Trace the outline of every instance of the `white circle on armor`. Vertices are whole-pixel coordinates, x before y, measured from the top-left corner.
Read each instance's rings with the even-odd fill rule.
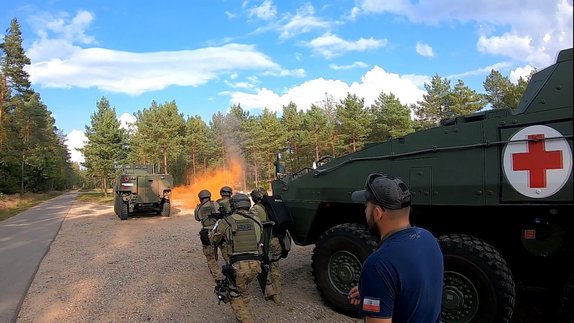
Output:
[[[506,178],[513,188],[521,194],[531,198],[545,198],[553,195],[561,189],[569,179],[572,167],[572,153],[568,143],[561,133],[553,128],[542,125],[536,125],[522,129],[512,136],[509,143],[505,146],[503,156],[503,168]]]

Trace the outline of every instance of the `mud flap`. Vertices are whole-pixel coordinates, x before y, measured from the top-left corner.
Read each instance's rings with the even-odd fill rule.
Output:
[[[265,296],[265,292],[267,283],[267,279],[271,262],[269,257],[270,247],[270,243],[272,235],[272,230],[274,225],[274,221],[267,221],[262,223],[263,231],[261,235],[261,239],[260,243],[262,250],[262,256],[261,273],[257,277],[258,282],[264,296]]]

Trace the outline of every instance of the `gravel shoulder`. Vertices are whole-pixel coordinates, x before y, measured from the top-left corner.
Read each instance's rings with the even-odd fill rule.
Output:
[[[136,216],[122,222],[113,212],[113,206],[76,202],[64,221],[60,231],[43,260],[23,302],[17,322],[206,322],[236,322],[229,304],[218,303],[213,291],[214,285],[203,255],[198,235],[200,224],[193,219],[192,211],[176,204],[172,208],[172,217],[148,216]],[[362,321],[335,312],[324,303],[315,287],[310,267],[312,246],[302,247],[294,246],[288,257],[280,262],[284,277],[283,305],[265,301],[256,282],[251,284],[251,300],[258,322],[358,322]]]

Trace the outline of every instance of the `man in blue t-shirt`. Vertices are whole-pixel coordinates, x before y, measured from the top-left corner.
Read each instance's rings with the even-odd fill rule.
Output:
[[[364,190],[353,192],[352,197],[353,202],[365,203],[365,216],[370,231],[381,238],[377,250],[364,261],[358,288],[354,287],[349,293],[349,299],[352,305],[359,305],[359,315],[365,318],[365,322],[440,322],[444,273],[443,256],[437,241],[430,232],[422,228],[411,226],[409,219],[411,195],[403,180],[378,173],[368,175]]]

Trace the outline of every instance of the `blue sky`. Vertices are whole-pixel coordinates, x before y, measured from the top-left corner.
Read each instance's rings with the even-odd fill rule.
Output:
[[[149,107],[153,99],[159,103],[175,100],[181,113],[187,116],[199,115],[207,122],[216,111],[226,112],[232,104],[238,103],[252,114],[257,114],[265,107],[280,113],[282,106],[294,101],[301,110],[325,99],[326,92],[338,101],[349,92],[364,98],[369,106],[382,91],[395,94],[405,105],[421,100],[426,82],[435,74],[449,78],[453,86],[459,78],[478,92],[485,92],[482,83],[493,68],[514,80],[526,75],[534,68],[541,69],[553,63],[559,50],[573,46],[573,0],[402,0],[258,1],[221,0],[201,1],[152,1],[0,0],[0,29],[3,35],[13,17],[20,23],[26,53],[33,63],[27,68],[33,86],[55,117],[57,127],[67,134],[69,147],[79,147],[84,139],[83,132],[96,108],[96,103],[105,95],[123,121],[128,121],[136,111]],[[72,149],[73,160],[82,158]]]

